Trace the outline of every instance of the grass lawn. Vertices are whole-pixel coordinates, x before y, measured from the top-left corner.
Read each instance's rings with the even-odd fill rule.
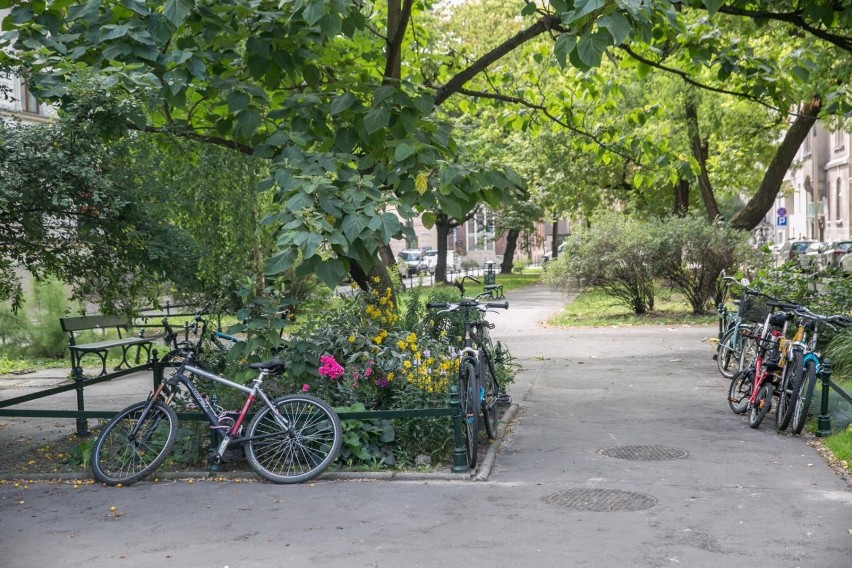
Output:
[[[619,326],[681,324],[704,324],[717,322],[717,317],[715,313],[700,315],[694,315],[687,301],[678,292],[665,289],[658,290],[655,299],[655,308],[653,312],[642,315],[635,315],[632,311],[598,289],[590,289],[580,293],[572,302],[550,320],[550,324],[563,327],[582,326]]]

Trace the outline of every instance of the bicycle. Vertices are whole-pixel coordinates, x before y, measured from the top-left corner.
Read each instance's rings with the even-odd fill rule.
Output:
[[[93,450],[92,467],[95,479],[108,485],[128,485],[144,479],[156,470],[168,457],[177,437],[178,417],[171,404],[184,387],[218,436],[220,442],[210,453],[210,464],[229,461],[228,449],[232,447],[242,448],[250,466],[262,477],[275,483],[292,484],[310,480],[321,474],[335,459],[341,447],[342,433],[339,417],[328,403],[308,394],[288,395],[271,400],[262,389],[263,379],[285,371],[284,362],[278,359],[247,365],[258,372],[257,377],[247,386],[207,371],[196,363],[194,349],[183,347],[177,369],[169,378],[164,377],[145,401],[134,404],[119,412],[100,432]],[[193,376],[202,377],[244,393],[246,398],[242,408],[235,417],[219,408],[200,392],[192,380]],[[245,426],[249,410],[259,398],[263,406]]]
[[[728,395],[728,401],[733,413],[742,414],[749,410],[749,426],[755,429],[759,426],[771,408],[776,384],[784,367],[783,353],[779,346],[785,334],[787,324],[793,315],[783,311],[773,312],[772,308],[788,307],[792,304],[771,300],[764,302],[770,309],[767,313],[763,324],[752,333],[755,348],[754,359],[749,366],[735,375],[730,384]]]
[[[482,316],[490,309],[499,308],[508,310],[508,301],[498,302],[480,302],[478,298],[464,298],[464,279],[477,280],[467,275],[454,284],[460,289],[462,297],[458,303],[428,302],[426,308],[441,310],[437,313],[448,313],[461,312],[464,329],[462,340],[463,346],[459,353],[459,366],[458,387],[460,399],[462,419],[465,427],[465,445],[469,468],[475,467],[478,456],[479,421],[481,415],[489,439],[496,438],[498,419],[498,406],[503,398],[495,369],[495,355],[488,331],[494,327],[493,323],[485,321]]]
[[[753,331],[758,322],[762,321],[765,314],[761,311],[756,299],[761,293],[748,288],[749,283],[747,279],[739,281],[729,276],[723,276],[722,280],[730,285],[738,285],[742,287],[741,299],[735,301],[739,307],[739,311],[732,311],[727,308],[722,300],[716,307],[719,314],[719,326],[718,341],[714,358],[721,374],[727,378],[733,378],[736,373],[742,369],[742,354],[749,337],[749,332]],[[737,369],[733,370],[733,364],[737,364]]]
[[[852,326],[852,318],[842,315],[823,316],[803,307],[796,311],[802,318],[798,326],[804,329],[803,337],[795,344],[796,371],[792,376],[789,386],[790,407],[788,420],[793,434],[797,435],[801,433],[806,422],[815,387],[816,378],[821,369],[822,364],[821,353],[816,350],[819,326],[824,325],[834,328]]]

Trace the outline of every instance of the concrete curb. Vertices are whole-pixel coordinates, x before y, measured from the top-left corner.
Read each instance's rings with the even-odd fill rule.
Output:
[[[379,471],[375,472],[325,472],[312,482],[369,480],[374,481],[406,481],[417,482],[440,481],[487,481],[491,473],[507,429],[516,415],[519,408],[517,404],[511,404],[501,417],[496,438],[489,446],[484,457],[475,472],[455,473],[447,471],[423,472],[410,471],[392,472]],[[234,480],[263,481],[253,470],[219,472],[203,470],[191,470],[189,471],[157,471],[144,481],[156,479],[163,481],[190,480]],[[11,474],[1,473],[0,478],[1,482],[20,482],[24,481],[37,482],[65,482],[78,481],[82,483],[95,483],[90,475],[78,473],[34,474]]]

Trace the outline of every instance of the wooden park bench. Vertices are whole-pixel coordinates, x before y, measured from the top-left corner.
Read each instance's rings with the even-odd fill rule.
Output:
[[[115,368],[116,372],[124,366],[130,368],[127,358],[128,351],[136,345],[136,361],[138,365],[141,349],[146,351],[146,363],[150,358],[150,350],[154,337],[143,337],[144,330],[140,331],[138,336],[122,336],[122,330],[127,333],[132,324],[127,317],[103,315],[85,315],[87,316],[64,317],[59,319],[64,332],[70,333],[69,348],[72,370],[81,367],[80,361],[86,354],[93,353],[100,358],[102,365],[101,377],[107,373],[106,364],[109,348],[122,347],[122,362]],[[115,328],[120,336],[116,339],[112,339],[90,343],[78,344],[79,332],[99,329],[102,330]]]

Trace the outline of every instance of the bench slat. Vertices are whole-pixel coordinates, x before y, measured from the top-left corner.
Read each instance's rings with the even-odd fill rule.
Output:
[[[151,343],[153,338],[149,337],[145,337],[141,338],[137,337],[132,337],[123,339],[109,340],[100,342],[69,346],[69,349],[84,352],[101,351],[113,347]]]
[[[76,316],[59,318],[63,331],[68,332],[72,332],[113,327],[129,327],[129,322],[126,318],[118,316],[100,315],[95,315],[91,316]]]

